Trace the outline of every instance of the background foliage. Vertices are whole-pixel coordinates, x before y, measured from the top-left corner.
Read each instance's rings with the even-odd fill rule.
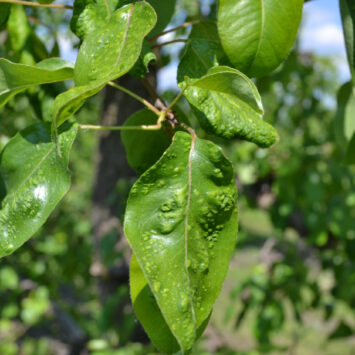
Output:
[[[239,192],[240,228],[238,243],[223,292],[215,307],[209,326],[193,353],[248,354],[270,353],[277,354],[351,354],[355,352],[354,334],[355,282],[355,204],[354,167],[342,165],[344,152],[337,142],[334,126],[336,92],[340,84],[337,71],[331,58],[319,58],[311,53],[301,53],[296,46],[284,64],[271,75],[256,80],[265,106],[266,120],[276,127],[281,138],[279,143],[265,151],[248,142],[227,143],[218,140],[233,163]],[[94,252],[101,253],[106,268],[114,267],[123,256],[113,251],[119,240],[117,234],[107,233],[97,252],[91,237],[91,201],[97,137],[90,133],[78,135],[72,154],[70,166],[73,178],[71,191],[34,238],[14,254],[0,261],[0,354],[26,354],[92,353],[97,354],[145,354],[154,352],[138,325],[129,302],[128,284],[121,281],[102,303],[100,281],[95,275],[93,261]],[[0,54],[14,61],[32,64],[52,54],[58,55],[57,31],[68,27],[70,15],[43,9],[26,9],[30,22],[24,18],[24,8],[13,6],[9,27],[0,33]],[[61,84],[50,84],[31,89],[11,100],[9,104],[0,110],[0,150],[16,131],[45,118],[51,101],[61,90]],[[89,100],[80,112],[78,120],[94,124],[99,120],[102,98],[98,96]],[[179,2],[180,10],[172,22],[180,23],[192,19],[200,12],[196,1]],[[125,199],[133,179],[119,179],[111,197],[121,196],[120,214],[124,212]],[[185,102],[182,107],[193,123],[199,136],[205,137]],[[176,53],[165,50],[157,65],[169,63]],[[215,8],[213,3],[206,13],[213,19]],[[176,36],[184,35],[187,30],[181,30]]]

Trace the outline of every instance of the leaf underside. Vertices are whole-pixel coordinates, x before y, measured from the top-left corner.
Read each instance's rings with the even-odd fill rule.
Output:
[[[0,219],[0,258],[9,254],[18,248],[34,234],[46,220],[57,204],[67,192],[70,186],[70,175],[67,167],[69,158],[69,153],[77,132],[77,125],[67,124],[60,129],[58,147],[51,140],[50,123],[38,123],[27,128],[15,135],[4,148],[0,156],[0,173],[7,193],[1,202]],[[59,148],[61,155],[57,154]]]
[[[237,229],[236,190],[231,163],[224,156],[220,148],[211,142],[193,138],[185,132],[177,132],[171,145],[157,163],[143,174],[132,188],[127,204],[125,219],[125,233],[168,327],[176,339],[181,349],[186,350],[191,348],[197,338],[197,330],[209,315],[222,286],[235,245]]]

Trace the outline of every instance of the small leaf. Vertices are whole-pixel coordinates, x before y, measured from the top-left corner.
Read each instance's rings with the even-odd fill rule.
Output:
[[[353,90],[352,82],[348,82],[343,84],[339,90],[337,97],[338,106],[337,111],[334,122],[334,129],[335,135],[337,142],[342,148],[346,148],[351,138],[355,132],[355,98]]]
[[[73,64],[62,59],[58,58],[51,58],[40,62],[35,66],[13,63],[4,58],[0,58],[0,107],[6,104],[7,101],[15,95],[32,86],[72,79],[74,75]]]
[[[117,7],[119,2],[118,0],[75,0],[74,5],[73,14],[70,25],[72,31],[82,40],[83,40],[85,36],[94,31],[100,30],[101,26],[105,25],[109,20],[111,15]]]
[[[140,174],[142,173],[152,166],[161,156],[171,143],[171,139],[167,133],[162,130],[152,131],[126,130],[121,131],[121,136],[126,152],[128,162],[132,168]],[[151,111],[147,109],[142,110],[137,112],[130,117],[125,121],[124,126],[130,126],[149,125],[156,124],[157,120],[157,116]]]
[[[8,33],[12,49],[16,52],[19,52],[25,45],[31,33],[31,30],[24,7],[20,5],[13,4],[11,7],[10,14],[7,24]]]
[[[354,83],[355,83],[355,4],[353,0],[340,0],[340,6],[344,35],[347,53],[348,60]]]
[[[127,5],[117,10],[112,14],[108,23],[100,27],[97,31],[90,33],[90,36],[86,37],[80,49],[75,66],[75,82],[77,86],[86,85],[96,81],[103,83],[116,79],[129,71],[133,66],[137,60],[141,52],[143,39],[150,31],[156,23],[156,15],[153,8],[147,2],[138,2],[131,5]]]
[[[262,147],[269,147],[277,141],[278,137],[276,130],[269,124],[262,119],[263,113],[263,109],[260,96],[253,82],[242,73],[235,69],[220,66],[211,68],[205,76],[195,80],[188,80],[184,83],[180,83],[180,87],[188,86],[184,94],[191,105],[195,108],[196,114],[202,125],[206,130],[218,136],[229,139],[236,138],[244,139],[252,142]]]
[[[54,130],[75,114],[82,106],[85,103],[86,99],[98,93],[102,89],[104,85],[100,83],[87,85],[75,87],[68,90],[58,95],[55,99],[53,103],[51,109],[52,115],[52,130]]]
[[[148,282],[143,273],[138,263],[136,256],[133,253],[130,264],[130,291],[133,307],[138,319],[139,319],[154,345],[161,351],[168,354],[175,353],[179,350],[179,346],[174,336],[171,332],[150,289]],[[197,331],[197,339],[201,336],[207,326],[210,316],[200,325]]]
[[[211,142],[193,138],[185,132],[177,132],[171,145],[158,162],[141,176],[131,190],[127,204],[125,219],[125,233],[152,292],[167,324],[182,349],[187,350],[191,348],[197,337],[197,330],[210,314],[213,305],[221,289],[235,245],[237,229],[236,188],[231,164],[225,157],[220,148]]]
[[[0,219],[0,258],[12,253],[32,236],[46,220],[59,201],[63,198],[70,186],[70,175],[67,167],[69,158],[69,153],[77,132],[77,125],[67,124],[59,131],[59,146],[51,141],[50,123],[38,123],[29,127],[15,135],[4,148],[0,156],[0,173],[5,184],[6,196],[1,202]],[[58,146],[62,155],[58,156]]]
[[[152,50],[150,43],[146,40],[143,41],[142,51],[137,61],[129,73],[130,74],[137,77],[138,78],[143,78],[146,76],[149,71],[149,65],[155,63],[157,59],[155,54]]]
[[[303,0],[289,0],[285,1],[265,0],[220,0],[218,8],[218,28],[223,48],[228,57],[235,67],[246,74],[251,77],[259,77],[267,74],[274,70],[285,58],[289,52],[295,40],[302,14]]]

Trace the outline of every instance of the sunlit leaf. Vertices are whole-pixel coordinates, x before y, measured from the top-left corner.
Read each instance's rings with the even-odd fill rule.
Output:
[[[295,40],[302,14],[303,0],[289,0],[285,1],[265,0],[220,0],[218,7],[218,28],[223,48],[233,65],[238,69],[252,77],[258,77],[267,74],[276,68],[285,58],[289,52]]]
[[[18,248],[32,236],[46,220],[57,204],[67,192],[70,186],[70,176],[68,168],[69,153],[77,131],[77,126],[72,124],[64,125],[59,132],[58,147],[51,139],[50,123],[39,123],[29,127],[15,135],[4,148],[0,156],[0,173],[5,184],[6,195],[1,202],[0,217],[0,257],[10,254]]]
[[[177,132],[171,145],[158,162],[143,174],[133,187],[128,200],[125,218],[125,233],[166,322],[181,348],[186,350],[191,348],[197,336],[197,329],[208,316],[221,289],[235,245],[237,229],[236,190],[232,166],[223,154],[220,148],[211,142],[193,138],[185,132]]]

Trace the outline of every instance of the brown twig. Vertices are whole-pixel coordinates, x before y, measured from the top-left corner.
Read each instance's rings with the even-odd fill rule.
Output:
[[[69,5],[53,4],[44,4],[33,2],[22,0],[0,0],[0,3],[9,3],[22,5],[26,6],[39,7],[49,8],[62,9],[68,9],[72,10],[73,8],[74,7]]]
[[[177,30],[185,28],[189,26],[200,22],[200,20],[195,20],[193,21],[187,22],[183,24],[169,30],[167,30],[156,35],[148,39],[148,41],[152,42],[153,41],[160,37],[165,35],[169,33],[177,31]]]

